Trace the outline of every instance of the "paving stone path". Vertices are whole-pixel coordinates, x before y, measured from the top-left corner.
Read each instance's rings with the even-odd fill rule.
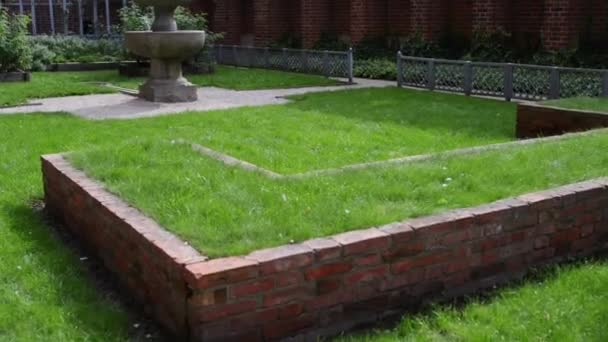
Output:
[[[0,108],[0,114],[43,112],[68,112],[78,116],[94,120],[111,119],[129,119],[147,117],[191,111],[206,111],[251,106],[258,106],[289,103],[286,96],[317,92],[334,91],[349,89],[374,88],[394,86],[394,82],[363,79],[356,79],[355,84],[324,87],[314,87],[283,89],[239,91],[210,87],[198,88],[199,98],[198,102],[173,104],[161,103],[151,103],[127,94],[103,94],[40,99],[30,101],[28,105],[9,108]]]

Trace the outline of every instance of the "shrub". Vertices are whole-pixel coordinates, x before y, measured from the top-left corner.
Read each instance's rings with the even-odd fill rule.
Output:
[[[388,59],[369,59],[367,60],[357,60],[354,67],[354,73],[356,77],[370,78],[375,79],[379,79],[396,80],[397,77],[396,62]]]
[[[30,45],[27,42],[27,29],[29,22],[29,18],[25,16],[9,14],[5,8],[0,8],[0,72],[6,72],[24,70],[30,70],[32,63],[32,53]]]
[[[314,45],[313,49],[317,50],[340,51],[344,51],[350,49],[350,44],[344,40],[340,38],[337,34],[328,32],[322,32],[318,41]]]
[[[512,38],[511,34],[506,31],[502,28],[498,28],[497,30],[491,31],[475,30],[473,33],[470,52],[465,58],[477,61],[491,61],[495,62],[508,61],[512,60],[511,38]]]
[[[124,53],[122,40],[117,38],[107,38],[91,39],[75,36],[50,36],[43,35],[39,36],[28,37],[30,44],[37,53],[34,64],[38,65],[42,64],[47,65],[51,63],[55,63],[78,62],[83,63],[105,61],[117,61],[123,59]]]
[[[56,55],[55,53],[51,51],[48,47],[42,44],[30,44],[32,51],[32,68],[31,66],[32,71],[42,71],[46,70],[47,66],[53,63],[55,59]]]

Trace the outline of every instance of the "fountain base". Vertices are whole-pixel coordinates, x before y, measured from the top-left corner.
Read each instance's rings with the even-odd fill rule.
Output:
[[[139,97],[151,102],[164,102],[168,103],[191,102],[198,100],[197,87],[189,82],[184,78],[176,80],[166,80],[150,79],[139,87]]]

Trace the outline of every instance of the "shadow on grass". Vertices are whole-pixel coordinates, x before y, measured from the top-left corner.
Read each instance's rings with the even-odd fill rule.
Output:
[[[36,200],[28,204],[4,206],[3,211],[7,220],[7,229],[16,237],[17,251],[30,259],[30,263],[35,265],[33,273],[12,279],[20,288],[33,289],[29,295],[35,298],[27,309],[29,317],[37,324],[40,320],[41,329],[52,329],[46,326],[48,315],[47,307],[54,307],[53,313],[60,312],[59,323],[53,322],[49,324],[60,336],[71,335],[75,340],[86,336],[94,340],[113,341],[136,340],[147,341],[164,340],[164,334],[148,319],[143,317],[136,305],[117,285],[113,277],[103,266],[100,261],[89,256],[85,249],[64,229],[45,214],[42,201]],[[4,262],[19,262],[20,255],[15,255],[15,259]]]

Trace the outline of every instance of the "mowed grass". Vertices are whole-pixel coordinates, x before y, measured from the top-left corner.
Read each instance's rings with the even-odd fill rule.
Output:
[[[556,267],[519,287],[513,287],[502,291],[495,297],[487,301],[475,300],[460,309],[438,307],[424,315],[406,316],[401,324],[393,330],[348,336],[336,339],[335,342],[457,341],[486,342],[501,341],[608,341],[608,330],[605,325],[608,320],[608,263],[599,261],[563,267]]]
[[[209,222],[219,222],[232,215],[239,220],[258,217],[271,217],[275,213],[262,205],[267,201],[288,203],[293,213],[306,198],[300,199],[302,189],[319,200],[324,198],[313,193],[319,189],[314,183],[308,189],[305,184],[280,188],[258,176],[225,167],[194,154],[183,146],[174,146],[166,143],[185,132],[192,132],[204,126],[205,113],[125,121],[89,121],[63,114],[0,115],[0,258],[0,341],[126,341],[134,324],[122,310],[96,290],[86,276],[79,255],[74,255],[56,238],[38,213],[31,208],[31,201],[42,197],[42,189],[39,156],[43,154],[87,150],[109,151],[114,146],[128,146],[129,141],[139,142],[124,151],[127,156],[140,149],[146,155],[157,148],[179,154],[174,160],[183,162],[182,154],[206,168],[188,167],[184,171],[193,177],[184,180],[185,173],[177,174],[172,180],[187,181],[190,188],[206,187],[217,201],[211,201],[210,193],[195,193],[201,197],[192,198],[193,193],[176,189],[160,201],[184,219],[192,208],[182,204],[200,201],[207,204]],[[295,211],[296,216],[284,223],[268,220],[265,227],[273,228],[258,235],[260,245],[288,241],[287,235],[276,237],[280,227],[288,227],[300,217],[340,214],[336,220],[349,230],[362,215],[357,209],[371,202],[376,203],[370,212],[377,212],[377,221],[388,220],[388,211],[396,218],[408,216],[412,212],[423,214],[442,207],[458,206],[485,198],[492,199],[503,197],[508,192],[523,192],[531,187],[524,170],[529,170],[535,185],[541,188],[555,185],[567,179],[586,179],[601,174],[602,154],[588,151],[602,151],[605,147],[603,136],[582,139],[569,153],[561,153],[570,147],[545,147],[543,167],[534,168],[536,155],[525,153],[519,156],[506,155],[499,165],[490,164],[497,159],[480,159],[468,167],[461,162],[462,171],[440,161],[435,167],[420,165],[421,170],[429,169],[427,187],[418,187],[405,174],[396,177],[397,170],[348,176],[342,183],[333,178],[321,178],[317,184],[323,187],[325,182],[332,187],[322,192],[327,201]],[[244,207],[233,201],[240,194],[247,195],[251,189],[238,187],[248,183],[263,195]],[[582,307],[570,329],[584,328],[593,315]],[[237,141],[240,137],[222,132],[224,126],[210,125],[206,134],[223,134]],[[478,182],[466,170],[476,168],[484,170],[486,178]],[[523,160],[521,172],[508,173],[511,165]],[[589,282],[579,281],[575,290],[586,288],[595,291]],[[242,230],[249,240],[256,239],[246,224]],[[349,190],[353,177],[370,184],[360,184]],[[218,226],[211,230],[217,238],[223,227]],[[399,212],[411,198],[408,212]],[[404,187],[411,193],[408,198],[402,197]],[[362,190],[370,189],[373,183],[376,190],[369,194]],[[243,251],[253,246],[246,240]],[[464,204],[450,203],[459,197]],[[329,190],[343,188],[333,196]],[[569,291],[559,295],[567,298],[573,292]],[[502,169],[501,173],[493,175],[491,170]],[[225,238],[234,240],[238,237],[225,234]],[[222,194],[233,194],[224,200],[220,198]],[[139,169],[148,166],[154,162],[138,165]],[[235,204],[234,208],[227,209],[225,203]],[[215,254],[239,252],[234,249]],[[350,93],[353,103],[359,97]],[[344,200],[355,207],[340,204]],[[115,177],[121,178],[120,167]],[[142,185],[151,180],[144,177]],[[403,100],[395,96],[397,104]],[[291,228],[280,233],[291,233]]]
[[[576,109],[594,111],[599,112],[608,113],[608,98],[602,97],[578,97],[574,98],[568,98],[564,99],[547,101],[543,102],[544,104],[554,106],[571,109]]]
[[[275,89],[282,88],[293,88],[319,86],[333,86],[341,84],[338,81],[321,76],[281,71],[227,66],[217,66],[215,73],[207,75],[186,75],[187,79],[194,84],[202,87],[209,86],[237,90]],[[125,79],[120,78],[112,83],[122,87],[136,89],[144,80],[143,78]]]
[[[103,82],[123,87],[135,89],[143,82],[145,78],[128,78],[120,75],[114,70],[106,71],[68,72],[39,72],[33,73],[31,82],[7,83],[0,83],[0,106],[23,104],[29,100],[52,97],[109,93],[115,93],[115,89],[103,86]],[[239,90],[283,88],[336,85],[339,83],[334,80],[319,76],[268,70],[239,68],[223,66],[218,66],[216,73],[208,75],[196,75],[188,76],[189,80],[198,86],[211,86]]]
[[[143,139],[73,154],[70,158],[77,166],[104,183],[114,192],[155,219],[190,243],[203,253],[212,257],[244,254],[260,248],[271,247],[356,229],[369,227],[455,208],[472,206],[532,191],[606,175],[608,155],[588,152],[604,150],[608,145],[608,134],[599,134],[563,141],[460,157],[438,158],[432,161],[294,180],[275,180],[237,168],[228,167],[217,161],[202,156],[188,147],[157,140]]]
[[[510,103],[445,94],[388,88],[321,93],[292,97],[295,102],[288,105],[260,107],[211,112],[198,116],[187,125],[170,127],[170,139],[181,139],[206,146],[281,173],[294,173],[342,166],[352,164],[448,150],[458,148],[504,142],[514,139],[515,106]]]

